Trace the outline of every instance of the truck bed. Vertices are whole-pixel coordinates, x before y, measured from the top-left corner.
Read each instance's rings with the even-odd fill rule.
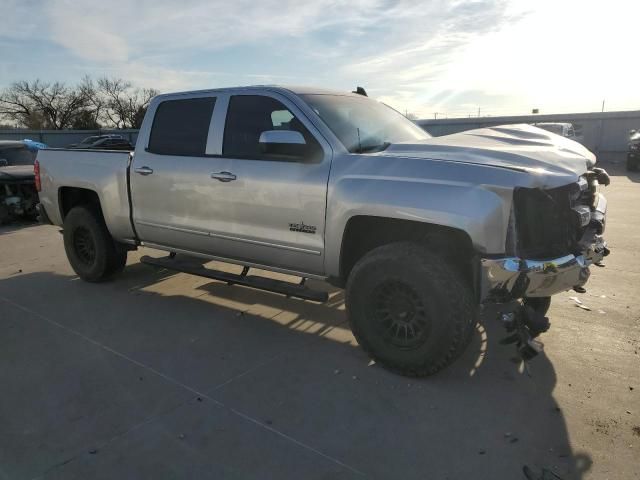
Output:
[[[60,200],[61,188],[83,188],[97,193],[107,226],[114,239],[122,241],[133,240],[135,236],[130,219],[130,211],[128,181],[128,172],[133,152],[124,151],[64,149],[44,149],[39,151],[36,160],[40,163],[41,184],[40,201],[53,224],[63,226],[63,216]]]

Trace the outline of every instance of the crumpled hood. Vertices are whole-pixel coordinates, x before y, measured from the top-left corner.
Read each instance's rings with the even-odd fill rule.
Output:
[[[570,174],[581,175],[596,164],[596,156],[582,145],[574,141],[527,124],[517,124],[477,129],[439,137],[435,137],[416,142],[404,142],[392,144],[381,154],[391,156],[420,158],[486,165],[532,172],[565,175]]]

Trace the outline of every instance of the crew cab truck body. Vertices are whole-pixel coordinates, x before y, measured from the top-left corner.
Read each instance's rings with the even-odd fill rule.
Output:
[[[534,337],[549,328],[545,315],[551,295],[573,288],[581,289],[589,277],[589,267],[608,253],[603,237],[607,200],[597,191],[598,183],[608,183],[607,173],[594,167],[596,158],[580,144],[528,125],[496,127],[433,138],[395,111],[362,95],[302,88],[246,87],[160,95],[151,102],[138,137],[135,152],[120,152],[47,149],[38,154],[41,218],[63,228],[66,252],[75,271],[86,281],[101,281],[124,269],[127,251],[143,245],[172,252],[166,259],[143,261],[209,277],[320,301],[324,297],[301,284],[289,285],[246,274],[249,266],[327,281],[346,290],[347,313],[357,341],[381,364],[406,375],[428,375],[441,369],[457,358],[472,337],[480,304],[503,304],[502,320],[525,358],[536,353]],[[188,262],[196,257],[245,265],[242,275],[228,276]]]

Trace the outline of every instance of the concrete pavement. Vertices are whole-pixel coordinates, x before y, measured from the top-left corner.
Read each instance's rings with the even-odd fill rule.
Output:
[[[551,469],[563,479],[640,479],[640,299],[640,257],[637,252],[640,235],[640,174],[629,176],[617,167],[607,194],[610,208],[607,236],[613,251],[604,269],[594,268],[587,294],[564,293],[554,298],[550,314],[553,328],[542,336],[547,351],[531,363],[530,377],[514,359],[513,348],[498,345],[503,329],[490,318],[483,319],[470,348],[456,364],[432,378],[413,380],[393,375],[373,364],[357,346],[346,324],[342,292],[330,288],[331,300],[325,306],[158,269],[138,263],[140,254],[163,255],[147,249],[130,255],[127,270],[113,282],[97,285],[81,282],[68,266],[56,227],[18,224],[0,229],[0,479],[175,478],[319,479],[334,478],[521,479],[523,466]],[[578,309],[571,297],[578,297],[590,310]]]

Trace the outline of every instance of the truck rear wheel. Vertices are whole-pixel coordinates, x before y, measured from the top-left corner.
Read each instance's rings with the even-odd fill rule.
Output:
[[[64,222],[64,246],[69,261],[73,269],[79,277],[88,282],[101,282],[122,270],[126,264],[127,250],[116,244],[110,234],[101,215],[89,207],[85,206],[78,206],[71,209],[66,216]]]
[[[477,319],[476,310],[468,283],[463,280],[455,267],[448,265],[445,260],[418,244],[407,242],[400,242],[379,247],[366,254],[354,267],[348,279],[346,290],[346,306],[352,330],[358,342],[371,357],[385,367],[406,376],[425,376],[433,374],[446,367],[462,353],[471,339]]]

